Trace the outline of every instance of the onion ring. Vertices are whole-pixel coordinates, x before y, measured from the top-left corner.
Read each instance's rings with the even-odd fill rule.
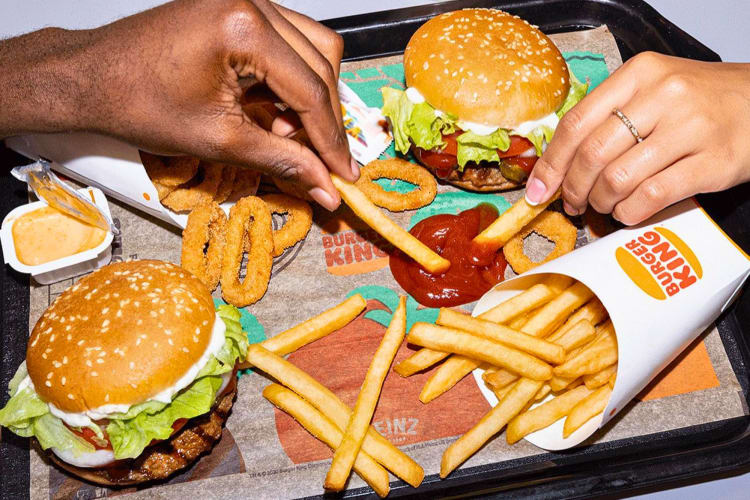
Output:
[[[259,172],[249,168],[237,167],[236,170],[236,174],[234,183],[232,187],[232,191],[227,201],[234,202],[245,196],[252,196],[257,193],[261,176]]]
[[[202,179],[198,175],[198,180],[194,179],[187,184],[177,188],[166,196],[162,201],[163,205],[176,212],[185,212],[190,211],[200,203],[213,200],[216,194],[222,179],[222,172],[223,168],[221,164],[201,163],[199,170],[203,173]]]
[[[574,225],[563,215],[558,212],[550,211],[544,211],[536,217],[506,243],[503,248],[503,252],[508,263],[517,274],[523,273],[542,264],[569,252],[575,247],[577,236],[577,231]],[[541,262],[534,262],[523,252],[524,240],[532,232],[544,237],[555,244],[554,248]]]
[[[198,170],[199,160],[195,158],[183,156],[181,157],[166,157],[154,155],[143,151],[139,151],[142,163],[151,181],[167,187],[175,187],[188,182],[195,176]]]
[[[260,300],[267,290],[273,259],[273,239],[271,214],[265,203],[258,197],[250,196],[241,199],[231,208],[226,230],[226,245],[222,261],[220,282],[222,287],[222,297],[229,303],[237,307],[244,307]],[[240,282],[239,273],[246,244],[249,244],[247,271],[244,281]]]
[[[199,278],[210,290],[214,290],[218,285],[221,272],[222,261],[226,240],[226,232],[227,216],[215,200],[200,204],[192,210],[188,217],[186,226],[182,234],[181,266]],[[207,244],[208,248],[204,251]]]
[[[283,194],[271,194],[260,197],[267,205],[272,214],[287,215],[284,225],[279,229],[273,231],[273,239],[274,247],[273,256],[277,257],[283,253],[285,249],[293,246],[307,236],[312,224],[312,209],[306,201]]]
[[[224,164],[222,167],[222,178],[217,190],[217,192],[213,200],[220,204],[228,199],[232,192],[237,172],[237,167]]]
[[[177,188],[175,187],[166,186],[152,180],[152,182],[157,192],[158,198],[160,201],[162,200],[173,191]]]
[[[434,199],[437,193],[437,182],[434,176],[427,170],[420,166],[401,159],[395,159],[377,160],[373,161],[362,167],[360,179],[356,183],[357,187],[376,205],[393,212],[418,209],[430,204]],[[418,188],[406,193],[390,192],[385,190],[373,181],[380,178],[397,179],[416,185]]]

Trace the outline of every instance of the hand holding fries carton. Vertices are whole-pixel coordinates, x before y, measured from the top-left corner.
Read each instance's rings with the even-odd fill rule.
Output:
[[[715,320],[737,295],[750,271],[750,259],[708,216],[694,200],[686,200],[664,211],[642,224],[617,231],[514,279],[499,284],[477,303],[472,315],[477,316],[531,286],[547,273],[562,274],[576,279],[590,288],[607,309],[617,336],[618,368],[615,384],[604,412],[588,421],[569,436],[563,439],[563,419],[548,427],[525,436],[531,443],[548,450],[567,449],[584,441],[619,412],[672,360]],[[480,382],[480,388],[492,405],[497,402],[496,396]]]

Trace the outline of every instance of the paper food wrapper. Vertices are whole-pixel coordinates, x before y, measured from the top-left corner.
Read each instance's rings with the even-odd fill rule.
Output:
[[[32,159],[44,158],[49,160],[53,169],[85,185],[97,187],[113,198],[183,229],[187,222],[187,214],[174,212],[161,204],[156,190],[141,162],[137,148],[115,139],[91,133],[69,133],[65,134],[35,134],[5,139],[8,147]],[[339,82],[339,87],[344,125],[353,158],[364,164],[376,159],[389,145],[392,140],[384,118],[379,109],[367,106],[358,95],[343,82]],[[222,203],[222,207],[227,213],[233,203]]]
[[[620,230],[530,271],[519,277],[502,283],[486,294],[477,304],[473,312],[476,316],[529,287],[545,273],[555,273],[569,276],[587,285],[606,307],[616,332],[618,347],[618,369],[615,386],[607,406],[602,414],[590,420],[566,439],[562,437],[563,419],[548,427],[527,436],[528,441],[547,450],[567,449],[584,441],[619,412],[672,360],[715,320],[737,295],[750,271],[750,259],[715,223],[692,198],[675,205],[640,225]],[[492,405],[497,404],[497,399],[481,380],[481,371],[475,371],[478,384]]]

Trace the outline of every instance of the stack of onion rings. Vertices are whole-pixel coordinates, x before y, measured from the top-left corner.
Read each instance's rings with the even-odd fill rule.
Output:
[[[418,209],[430,204],[434,199],[437,193],[437,182],[434,176],[426,169],[418,165],[399,159],[387,159],[385,160],[376,160],[362,167],[360,179],[356,183],[357,187],[376,205],[393,212]],[[380,178],[397,179],[416,185],[417,188],[407,193],[390,192],[385,190],[373,181]]]
[[[227,216],[215,201],[209,201],[198,205],[192,210],[188,217],[187,223],[182,235],[181,267],[189,271],[201,280],[212,291],[218,286],[226,241],[226,234]],[[204,251],[207,244],[208,248]]]
[[[222,175],[223,167],[221,164],[201,162],[200,166],[198,179],[194,178],[189,182],[178,187],[161,200],[165,206],[176,212],[188,212],[201,203],[213,200],[217,193],[222,180]]]
[[[312,224],[312,209],[306,201],[297,198],[282,194],[271,194],[262,196],[262,200],[266,203],[271,213],[287,216],[285,223],[280,229],[273,231],[274,257],[281,255],[285,249],[293,246],[307,236]]]
[[[503,252],[508,263],[516,273],[520,274],[551,260],[567,253],[574,249],[577,237],[577,231],[574,225],[564,216],[557,212],[546,210],[536,217],[504,245]],[[556,244],[554,248],[541,262],[534,262],[524,253],[523,244],[526,237],[533,232]]]
[[[251,196],[240,199],[231,209],[226,232],[226,245],[222,261],[220,282],[222,287],[222,297],[228,302],[238,307],[244,307],[260,300],[266,292],[270,278],[274,249],[271,214],[265,203],[258,197]],[[240,282],[239,273],[246,246],[248,255],[247,271],[244,281]]]

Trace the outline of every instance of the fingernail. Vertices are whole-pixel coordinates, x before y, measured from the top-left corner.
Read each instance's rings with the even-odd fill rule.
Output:
[[[535,206],[539,204],[542,200],[547,190],[545,185],[540,179],[534,178],[527,183],[525,196],[526,200],[530,205]]]
[[[360,174],[360,169],[357,161],[353,158],[351,158],[351,169],[353,176],[353,180],[355,181],[359,178]]]
[[[313,187],[307,193],[319,204],[325,208],[330,211],[334,211],[338,208],[339,202],[335,199],[326,191],[319,187]]]
[[[575,216],[579,215],[579,214],[578,210],[572,207],[567,201],[563,201],[563,208],[566,213],[571,216]]]

